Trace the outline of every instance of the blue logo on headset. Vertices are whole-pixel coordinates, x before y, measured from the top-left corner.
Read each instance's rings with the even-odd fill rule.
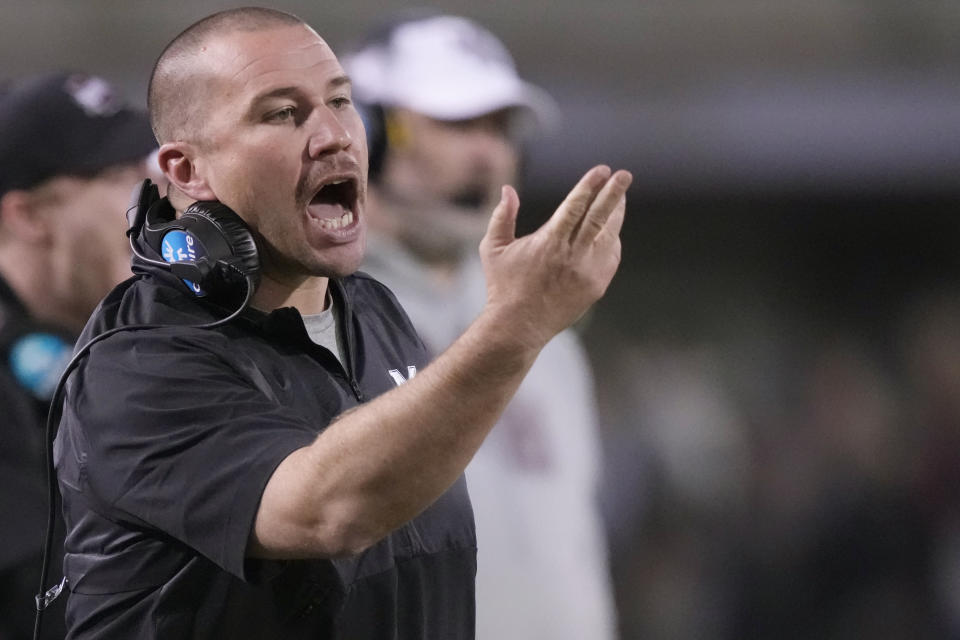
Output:
[[[184,231],[175,229],[168,232],[164,235],[161,246],[163,259],[169,263],[185,261],[194,261],[206,256],[206,252],[201,244],[190,234]],[[205,296],[206,292],[198,284],[186,279],[182,280],[197,296]]]

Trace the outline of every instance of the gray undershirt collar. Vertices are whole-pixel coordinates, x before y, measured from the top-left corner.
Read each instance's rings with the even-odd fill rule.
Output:
[[[342,352],[337,329],[337,319],[334,308],[335,304],[332,300],[325,310],[318,314],[304,315],[302,317],[308,336],[314,343],[327,349],[343,364]]]

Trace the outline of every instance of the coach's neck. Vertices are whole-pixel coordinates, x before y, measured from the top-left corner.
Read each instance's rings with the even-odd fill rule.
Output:
[[[252,306],[265,312],[269,312],[282,307],[296,307],[302,315],[311,315],[318,314],[325,309],[327,300],[328,278],[316,276],[306,277],[297,281],[287,281],[263,274],[259,285],[252,301]]]

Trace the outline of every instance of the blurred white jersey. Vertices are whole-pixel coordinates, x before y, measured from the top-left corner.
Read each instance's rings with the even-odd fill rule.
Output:
[[[477,605],[477,640],[608,640],[616,637],[616,625],[604,534],[596,497],[600,454],[593,383],[587,359],[574,332],[566,331],[554,338],[543,350],[500,420],[467,468],[466,476],[475,514],[478,544]],[[426,344],[436,355],[449,345],[475,319],[487,297],[479,258],[464,263],[453,282],[438,286],[415,259],[396,244],[370,233],[364,270],[387,285],[396,295]]]

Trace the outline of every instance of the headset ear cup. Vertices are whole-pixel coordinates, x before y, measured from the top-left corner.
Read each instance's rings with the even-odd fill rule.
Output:
[[[379,181],[382,171],[387,145],[387,137],[385,127],[384,107],[377,104],[358,104],[357,108],[363,122],[367,138],[369,175],[369,180],[375,183]]]
[[[259,253],[251,231],[244,221],[228,207],[219,202],[195,202],[186,209],[178,221],[186,232],[193,235],[204,247],[207,261],[212,266],[198,284],[213,295],[242,295],[248,279],[255,286],[259,283],[260,275]]]

